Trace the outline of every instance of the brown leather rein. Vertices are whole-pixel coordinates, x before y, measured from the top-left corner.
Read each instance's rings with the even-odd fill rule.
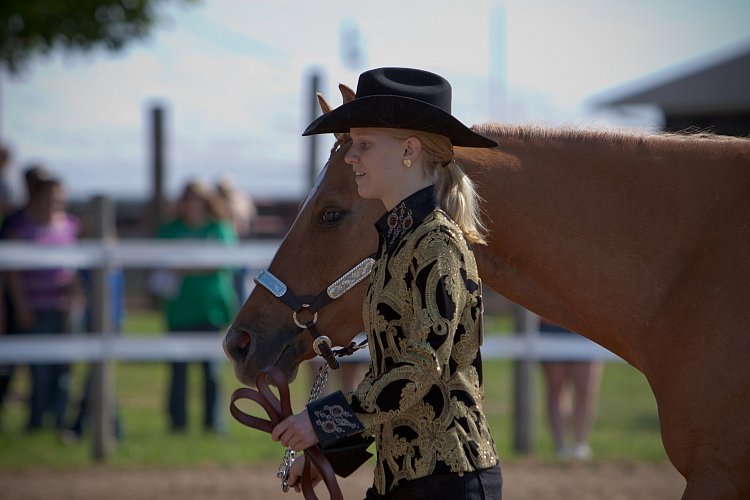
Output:
[[[268,367],[260,371],[256,378],[256,390],[249,388],[240,388],[234,391],[231,397],[230,411],[233,417],[244,425],[269,433],[284,419],[292,414],[288,382],[286,378],[278,367]],[[331,500],[343,500],[343,496],[336,479],[335,474],[330,464],[317,447],[314,445],[304,450],[306,458],[302,476],[302,487],[305,500],[317,500],[313,487],[311,476],[311,461],[318,470],[330,494]],[[241,399],[249,399],[258,403],[266,412],[271,420],[266,420],[246,413],[237,408],[236,402]],[[278,389],[279,395],[278,400],[269,386],[269,378]]]

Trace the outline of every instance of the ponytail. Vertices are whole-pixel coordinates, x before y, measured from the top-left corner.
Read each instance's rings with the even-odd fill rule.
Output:
[[[466,175],[461,167],[455,162],[453,150],[450,140],[446,137],[441,135],[420,131],[396,129],[391,129],[391,134],[400,139],[406,139],[410,137],[415,137],[420,140],[425,157],[425,170],[436,186],[438,202],[442,210],[458,225],[467,241],[473,244],[486,244],[486,235],[487,229],[481,219],[480,203],[481,199],[477,192],[473,181]]]
[[[438,200],[441,207],[461,229],[467,241],[474,244],[486,244],[486,228],[482,222],[479,203],[481,199],[476,191],[474,183],[457,163],[453,159],[446,165],[435,168],[435,174]]]

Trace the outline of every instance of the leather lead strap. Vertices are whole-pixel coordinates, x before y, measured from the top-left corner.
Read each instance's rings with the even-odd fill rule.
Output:
[[[278,367],[267,367],[260,371],[255,379],[258,390],[245,387],[235,390],[231,397],[230,412],[234,418],[244,425],[266,432],[271,433],[274,427],[284,419],[292,414],[288,382],[286,378]],[[304,450],[306,458],[301,481],[305,500],[318,500],[312,485],[311,468],[311,462],[319,472],[330,495],[331,500],[343,500],[343,496],[330,463],[315,445]],[[236,402],[241,399],[249,399],[259,404],[267,413],[269,420],[264,419],[247,414],[237,408]],[[269,386],[269,377],[280,392],[278,400]]]

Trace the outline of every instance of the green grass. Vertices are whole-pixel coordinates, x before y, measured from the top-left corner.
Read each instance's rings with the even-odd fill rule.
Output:
[[[247,428],[238,423],[226,411],[227,431],[224,436],[206,433],[201,429],[201,394],[202,378],[198,364],[192,364],[189,373],[189,427],[185,434],[174,435],[169,432],[166,410],[166,396],[169,372],[167,363],[141,363],[116,364],[116,381],[119,409],[125,433],[109,462],[117,466],[220,464],[257,463],[280,460],[284,448],[270,440],[267,434]],[[591,436],[591,443],[597,460],[621,459],[659,462],[667,460],[661,443],[655,401],[643,375],[624,363],[609,363],[605,365],[599,408],[599,416]],[[3,427],[0,437],[0,469],[22,469],[34,466],[57,467],[83,466],[92,463],[90,439],[86,438],[74,444],[63,444],[53,431],[44,431],[31,435],[23,432],[28,409],[24,398],[28,390],[28,371],[21,366],[14,380],[10,397],[4,410]],[[518,458],[512,449],[512,362],[485,360],[486,411],[500,454],[506,461]],[[543,384],[540,371],[535,369],[535,390],[534,455],[543,459],[553,460],[553,448],[545,417],[543,402]],[[164,330],[158,313],[147,312],[129,315],[125,335],[147,334]],[[292,387],[293,409],[301,409],[311,388],[307,370],[300,370],[300,375]],[[233,390],[239,386],[228,363],[223,364],[221,391],[226,401]],[[74,364],[71,402],[77,402],[86,368],[84,364]],[[507,319],[488,318],[488,331],[508,330],[511,326]]]

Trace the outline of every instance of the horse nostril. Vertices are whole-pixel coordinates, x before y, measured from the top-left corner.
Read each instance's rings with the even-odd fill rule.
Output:
[[[244,363],[249,354],[251,339],[251,333],[243,329],[231,328],[225,337],[223,343],[223,349],[229,359],[234,363],[235,367],[239,366]]]
[[[236,345],[238,349],[242,350],[246,350],[249,345],[251,341],[251,336],[249,332],[244,331],[240,331],[236,341]]]

